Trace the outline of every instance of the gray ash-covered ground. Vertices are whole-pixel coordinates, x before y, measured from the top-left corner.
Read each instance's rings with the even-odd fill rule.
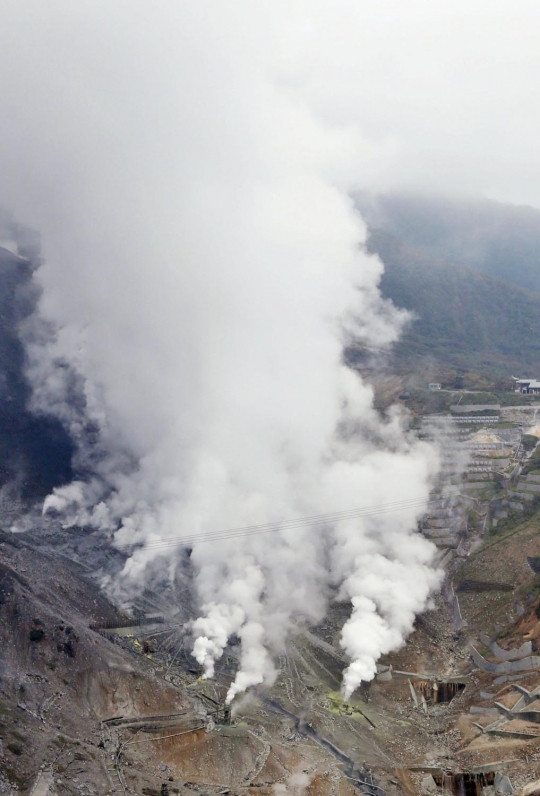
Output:
[[[98,585],[103,573],[119,571],[124,559],[100,535],[81,529],[63,529],[54,519],[36,520],[35,530],[20,534],[2,533],[0,540],[0,792],[28,792],[34,783],[55,794],[136,793],[159,796],[164,785],[170,794],[251,793],[274,796],[276,784],[293,793],[345,795],[360,792],[419,793],[430,771],[461,772],[503,761],[516,788],[540,775],[540,739],[483,734],[479,728],[493,721],[494,695],[503,700],[511,698],[512,683],[494,685],[495,677],[475,668],[467,645],[482,629],[473,618],[493,604],[493,591],[463,601],[463,610],[470,627],[457,634],[451,610],[441,595],[432,609],[419,618],[405,648],[381,660],[381,668],[393,666],[392,680],[383,676],[361,687],[348,705],[339,696],[341,673],[346,663],[338,644],[339,630],[349,611],[345,604],[335,604],[320,627],[298,627],[277,662],[280,672],[275,685],[266,692],[249,692],[234,705],[232,726],[225,721],[224,698],[237,664],[236,646],[227,648],[214,681],[200,681],[200,669],[189,653],[190,640],[182,618],[190,612],[184,589],[171,587],[141,595],[134,615],[151,617],[133,624],[109,602]],[[422,689],[454,677],[466,685],[449,704],[421,703]],[[479,564],[494,582],[499,554],[490,547]],[[475,566],[475,558],[456,565],[453,577],[457,585]],[[540,671],[518,680],[531,689],[540,683]],[[504,563],[506,581],[513,558],[506,555]],[[522,575],[516,587],[521,595],[526,585]],[[420,704],[412,702],[410,679]],[[514,562],[518,566],[519,550],[513,547]],[[372,775],[373,786],[360,785]],[[529,541],[526,552],[530,555],[535,543]],[[511,636],[500,644],[518,643]],[[523,537],[534,538],[530,526]]]

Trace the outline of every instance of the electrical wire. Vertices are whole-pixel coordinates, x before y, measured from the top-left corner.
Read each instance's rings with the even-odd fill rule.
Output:
[[[284,530],[295,530],[310,527],[319,527],[349,520],[423,507],[427,501],[423,498],[412,498],[405,500],[359,508],[338,512],[308,516],[257,525],[236,527],[207,533],[199,533],[183,536],[172,537],[168,539],[158,539],[147,542],[142,541],[116,546],[118,550],[130,553],[137,549],[153,550],[179,546],[189,546],[203,542],[214,542],[233,538],[257,536]],[[436,500],[443,500],[446,495],[442,493]]]

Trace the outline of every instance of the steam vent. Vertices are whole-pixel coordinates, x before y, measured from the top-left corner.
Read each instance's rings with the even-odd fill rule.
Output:
[[[391,0],[0,0],[0,796],[540,796],[540,102],[540,2]]]

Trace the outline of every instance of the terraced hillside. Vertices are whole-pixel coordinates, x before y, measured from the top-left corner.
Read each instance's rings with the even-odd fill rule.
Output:
[[[377,679],[364,685],[347,704],[339,695],[340,676],[346,663],[339,645],[339,632],[350,608],[337,602],[322,625],[298,628],[279,657],[279,677],[271,690],[253,690],[234,705],[231,718],[222,701],[238,662],[235,646],[228,647],[214,681],[200,681],[200,669],[189,653],[190,640],[174,606],[182,603],[174,592],[142,595],[132,624],[109,604],[94,581],[91,571],[75,561],[82,553],[96,555],[95,574],[110,561],[110,551],[80,531],[48,525],[15,537],[0,535],[0,661],[3,752],[0,783],[25,793],[35,783],[45,794],[90,794],[114,791],[147,795],[233,793],[275,796],[277,786],[310,794],[415,794],[428,788],[486,787],[509,779],[516,790],[540,776],[540,731],[535,703],[540,681],[540,590],[537,571],[540,567],[540,514],[536,513],[504,532],[478,537],[478,527],[461,528],[465,543],[445,559],[446,579],[430,610],[419,618],[405,648],[380,660]],[[42,562],[54,559],[57,576]]]

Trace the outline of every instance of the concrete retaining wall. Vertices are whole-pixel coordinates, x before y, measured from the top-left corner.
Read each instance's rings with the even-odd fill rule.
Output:
[[[517,498],[519,500],[523,500],[532,501],[534,498],[534,493],[530,492],[523,492],[515,490],[508,490],[508,496],[513,498]]]
[[[518,483],[518,488],[526,490],[535,493],[540,493],[540,483],[525,482],[520,479]]]
[[[436,518],[428,518],[429,527],[431,527],[434,529],[446,529],[450,530],[454,524],[457,528],[459,521],[452,523],[451,521],[451,517],[447,516],[446,517]]]
[[[441,538],[450,536],[453,537],[458,534],[456,530],[449,528],[437,528],[424,527],[422,530],[423,534],[432,538]]]
[[[480,635],[481,642],[489,647],[499,660],[504,661],[508,661],[519,660],[532,655],[533,650],[531,641],[524,642],[519,648],[511,650],[505,650],[497,644],[497,642],[484,635]]]
[[[477,666],[484,671],[496,674],[508,674],[521,672],[538,670],[540,667],[540,657],[536,656],[531,656],[515,661],[507,661],[496,664],[488,661],[470,644],[470,651],[474,661]]]
[[[447,596],[451,606],[453,614],[454,626],[459,631],[466,626],[466,622],[463,618],[461,612],[458,599],[453,587],[453,584],[450,584],[448,588],[448,592]]]
[[[457,404],[450,406],[451,412],[456,413],[463,414],[481,411],[497,411],[501,409],[500,404]]]

